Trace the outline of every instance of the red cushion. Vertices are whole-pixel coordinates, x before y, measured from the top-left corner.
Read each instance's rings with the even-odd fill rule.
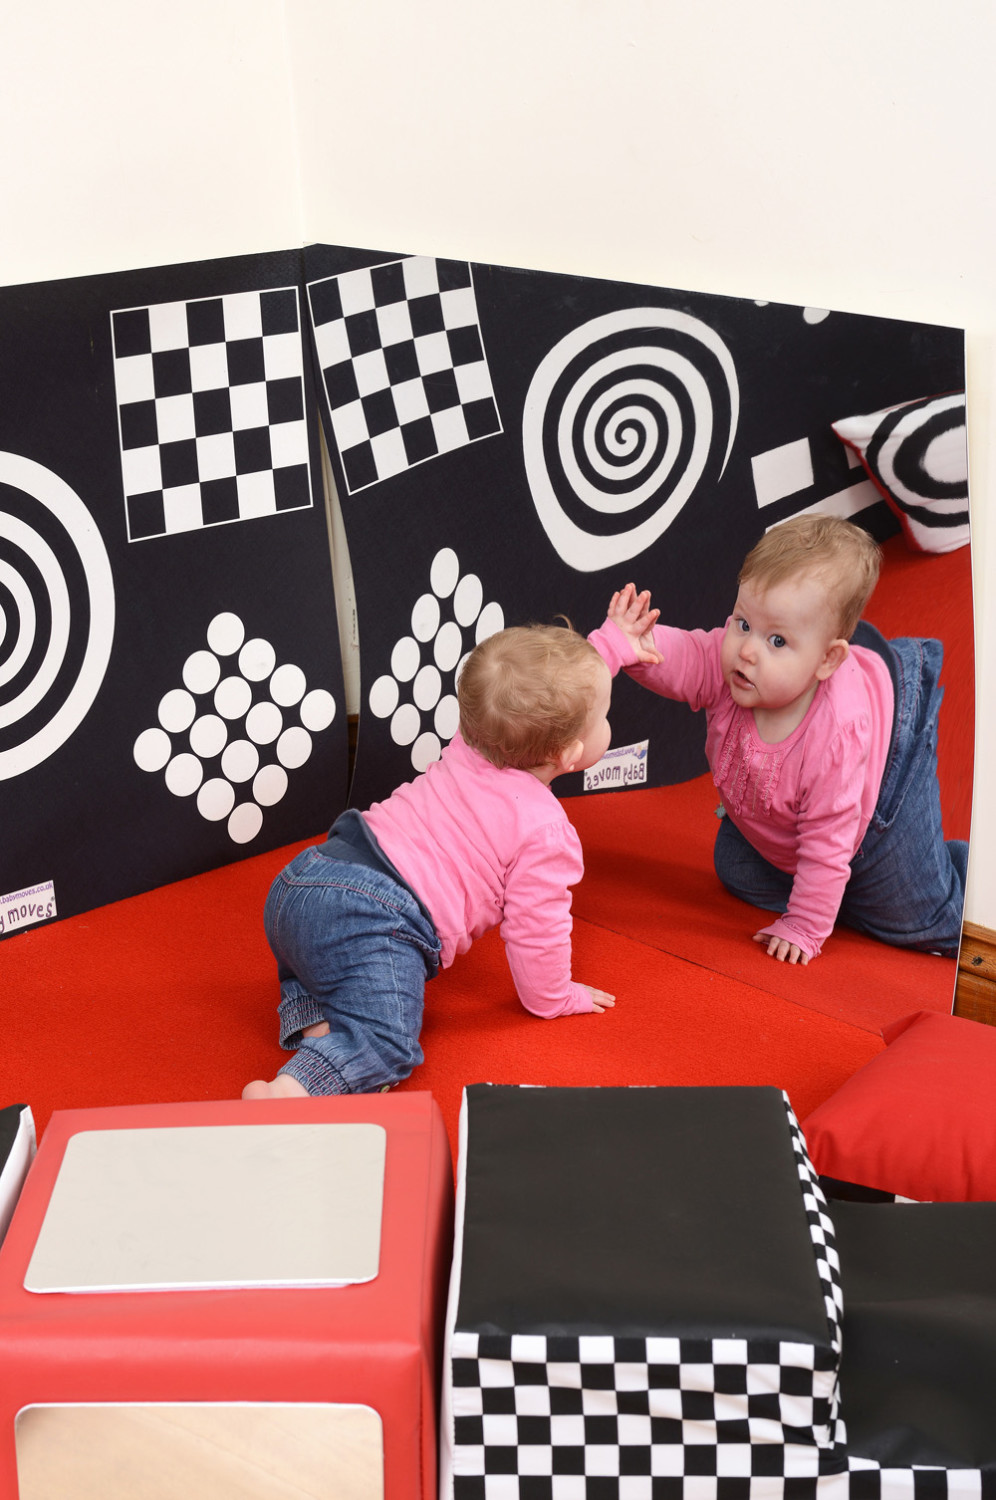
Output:
[[[921,1011],[895,1022],[883,1031],[886,1047],[802,1122],[812,1162],[820,1174],[921,1201],[975,1201],[996,1199],[996,1028],[943,1013]]]

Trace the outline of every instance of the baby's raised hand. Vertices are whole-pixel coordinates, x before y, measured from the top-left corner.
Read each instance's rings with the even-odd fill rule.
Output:
[[[650,608],[650,591],[637,592],[634,584],[628,583],[623,589],[613,594],[607,613],[610,620],[626,635],[639,661],[648,664],[659,664],[661,658],[654,645],[653,628],[659,618],[660,610]]]

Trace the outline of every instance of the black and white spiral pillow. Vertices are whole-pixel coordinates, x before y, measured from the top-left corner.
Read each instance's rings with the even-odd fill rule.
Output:
[[[832,423],[833,430],[858,456],[871,479],[899,519],[907,542],[914,550],[936,553],[952,551],[969,542],[968,477],[965,392],[957,392],[942,396],[929,397]]]

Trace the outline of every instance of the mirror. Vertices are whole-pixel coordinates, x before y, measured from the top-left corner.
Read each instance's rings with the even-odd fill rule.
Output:
[[[326,437],[349,547],[363,660],[358,748],[350,802],[362,808],[431,763],[457,728],[454,683],[461,659],[479,638],[504,625],[567,615],[584,632],[601,623],[611,593],[629,581],[650,589],[666,623],[689,629],[721,626],[732,608],[741,561],[763,532],[801,511],[851,516],[883,543],[884,567],[866,616],[888,636],[940,636],[946,647],[939,758],[947,837],[968,837],[974,691],[964,443],[964,354],[960,330],[845,313],[376,251],[312,245],[305,253],[308,305],[315,336]],[[769,960],[751,942],[753,914],[721,889],[712,867],[717,795],[705,762],[703,716],[619,678],[613,694],[613,749],[595,770],[556,782],[585,845],[586,877],[575,898],[575,913],[609,924],[622,912],[647,941],[805,1004],[868,1018],[952,1005],[956,961],[883,944],[839,927],[811,975]],[[839,424],[877,417],[864,436]]]

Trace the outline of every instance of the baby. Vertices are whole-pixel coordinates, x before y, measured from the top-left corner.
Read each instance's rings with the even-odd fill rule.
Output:
[[[943,836],[936,759],[942,649],[939,641],[901,638],[890,642],[860,617],[878,578],[881,554],[873,539],[857,525],[835,518],[807,514],[769,530],[744,560],[735,607],[724,628],[687,631],[656,625],[659,613],[631,583],[612,597],[606,623],[589,637],[613,673],[623,668],[652,691],[705,710],[707,759],[724,808],[713,855],[719,879],[734,895],[780,916],[753,935],[776,960],[805,964],[818,955],[837,918],[890,944],[956,956],[960,939],[968,845]]]
[[[595,765],[609,745],[610,674],[592,646],[569,628],[532,626],[503,630],[480,643],[467,658],[457,684],[461,729],[428,770],[364,812],[349,809],[336,820],[325,843],[301,852],[274,881],[263,916],[280,983],[280,1043],[294,1054],[271,1082],[253,1081],[242,1091],[245,1098],[381,1091],[408,1076],[424,1057],[419,1045],[425,982],[499,922],[514,986],[525,1009],[545,1019],[612,1008],[614,996],[571,979],[571,889],[584,874],[580,841],[550,786],[556,776]]]

